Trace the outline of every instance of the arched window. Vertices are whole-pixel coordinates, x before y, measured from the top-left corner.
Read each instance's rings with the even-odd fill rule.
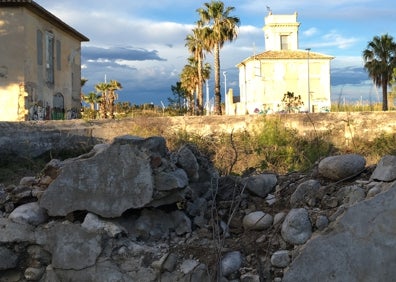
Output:
[[[53,105],[51,118],[54,120],[59,120],[64,119],[65,112],[64,105],[64,99],[63,95],[59,92],[53,96]]]

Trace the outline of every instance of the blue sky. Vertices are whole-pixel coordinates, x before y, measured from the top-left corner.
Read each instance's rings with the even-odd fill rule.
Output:
[[[206,1],[188,0],[157,0],[151,1],[129,0],[114,0],[110,1],[98,0],[70,0],[66,1],[36,0],[37,3],[89,38],[90,42],[82,43],[82,75],[89,80],[83,91],[87,93],[93,90],[96,83],[112,79],[122,82],[123,88],[119,93],[119,101],[129,101],[136,104],[149,103],[160,105],[161,101],[167,105],[168,97],[172,97],[171,88],[179,79],[179,75],[189,55],[185,45],[185,38],[191,31],[198,19],[197,9],[203,6]],[[233,42],[225,45],[221,51],[221,71],[227,71],[227,88],[232,87],[235,93],[239,93],[237,63],[254,54],[265,51],[263,30],[264,18],[267,14],[268,5],[274,14],[291,14],[297,11],[300,24],[299,37],[299,49],[311,48],[312,52],[324,53],[335,57],[331,64],[331,89],[333,101],[346,100],[360,100],[375,102],[381,99],[381,90],[374,87],[363,67],[362,52],[373,37],[387,33],[396,38],[396,5],[390,0],[318,0],[314,1],[302,0],[274,0],[270,1],[258,0],[226,0],[224,5],[236,7],[233,15],[239,17],[241,22],[237,39]],[[213,95],[213,83],[209,82],[210,94]],[[212,56],[208,53],[207,58],[208,62],[212,62]]]

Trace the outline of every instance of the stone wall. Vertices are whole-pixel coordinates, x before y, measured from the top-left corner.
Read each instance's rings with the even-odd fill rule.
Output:
[[[371,140],[383,133],[390,134],[396,134],[396,112],[358,112],[348,113],[326,113],[259,115],[184,117],[136,118],[118,120],[101,120],[89,121],[79,120],[57,121],[22,122],[17,123],[11,122],[0,122],[0,154],[9,153],[26,156],[35,157],[52,150],[69,149],[76,147],[89,147],[98,143],[112,141],[114,137],[131,133],[139,129],[148,131],[154,128],[156,132],[184,131],[202,135],[211,135],[221,133],[228,133],[246,130],[250,131],[257,130],[264,119],[279,119],[288,127],[296,129],[300,135],[326,134],[332,143],[339,147],[348,146],[354,138],[359,138]]]

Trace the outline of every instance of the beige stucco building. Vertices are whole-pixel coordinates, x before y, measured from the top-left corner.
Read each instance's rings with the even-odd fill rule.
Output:
[[[251,55],[236,66],[239,68],[239,77],[240,97],[234,97],[231,90],[226,96],[226,114],[231,115],[278,112],[285,110],[285,105],[281,102],[286,92],[293,92],[295,96],[300,95],[303,103],[299,110],[313,112],[328,111],[331,105],[330,90],[330,62],[334,57],[307,50],[300,50],[298,44],[298,31],[300,24],[297,20],[297,13],[290,15],[275,15],[270,12],[265,18],[264,34],[265,38],[265,52]]]
[[[72,118],[80,114],[81,104],[81,42],[90,40],[89,39],[31,0],[0,0],[0,121],[13,121]]]

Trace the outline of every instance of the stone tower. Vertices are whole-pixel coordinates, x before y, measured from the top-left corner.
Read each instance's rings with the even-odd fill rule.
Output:
[[[265,18],[265,26],[263,27],[265,39],[265,51],[293,50],[298,50],[298,31],[300,24],[297,20],[297,13],[290,15],[273,15],[270,10],[269,13]]]

